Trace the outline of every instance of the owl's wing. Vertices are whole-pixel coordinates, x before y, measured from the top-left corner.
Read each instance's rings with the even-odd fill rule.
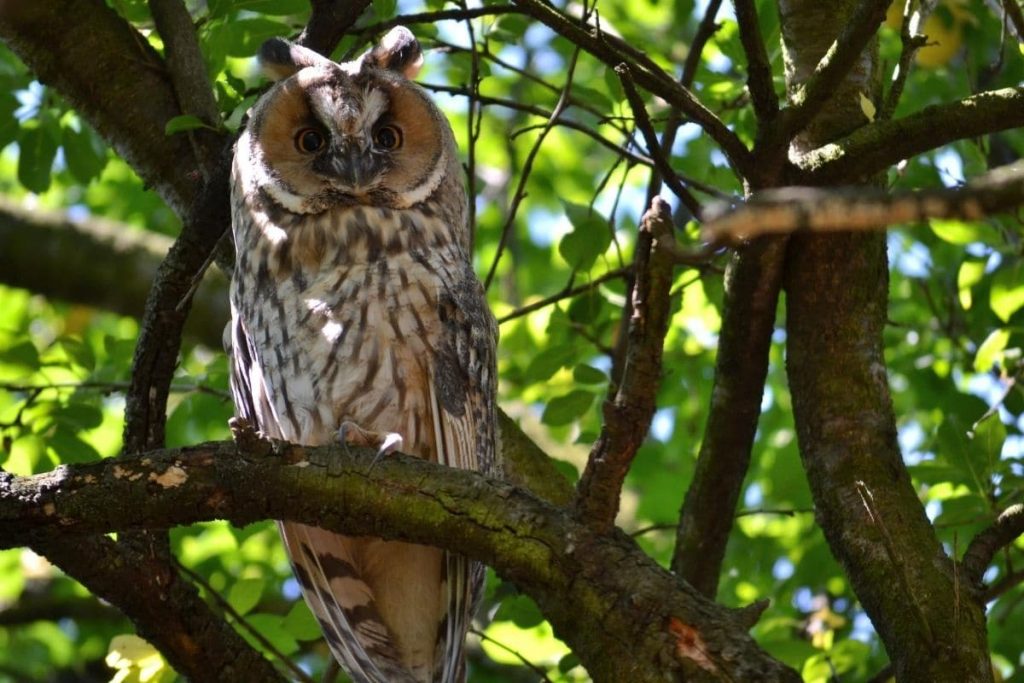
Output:
[[[270,421],[276,425],[276,420],[268,420],[267,417],[273,415],[273,411],[264,382],[262,370],[259,366],[257,351],[246,329],[242,318],[232,303],[231,340],[231,367],[230,388],[238,416],[257,429],[267,431]]]
[[[485,303],[482,288],[467,266],[463,276],[455,279],[452,287],[441,292],[439,299],[439,314],[444,329],[436,360],[430,392],[434,434],[439,462],[448,466],[494,474],[497,470],[494,450],[495,396],[494,357],[497,332],[496,325]],[[464,680],[464,639],[477,604],[482,596],[484,565],[454,553],[445,552],[444,577],[448,605],[440,626],[437,682],[446,683]]]

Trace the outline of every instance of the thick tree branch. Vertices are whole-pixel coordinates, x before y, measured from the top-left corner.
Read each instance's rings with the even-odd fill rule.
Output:
[[[611,398],[604,403],[602,431],[590,454],[587,465],[579,483],[576,504],[576,516],[591,528],[605,533],[613,529],[623,482],[636,452],[646,435],[656,406],[656,395],[660,383],[662,350],[669,320],[670,292],[673,281],[674,259],[663,243],[673,243],[671,209],[662,198],[656,198],[642,219],[636,248],[635,277],[632,293],[632,311],[629,322],[628,345],[621,383],[610,390]]]
[[[149,0],[149,7],[157,29],[165,46],[165,56],[170,79],[182,113],[196,116],[208,126],[215,129],[220,129],[221,118],[191,17],[182,0]],[[216,163],[216,156],[224,142],[218,133],[208,129],[198,129],[187,133],[204,177],[208,179]]]
[[[819,148],[803,156],[798,163],[803,175],[803,183],[813,185],[856,182],[912,156],[933,150],[955,141],[1024,126],[1024,86],[985,92],[952,103],[931,106],[900,119],[880,121],[865,126],[843,139]]]
[[[169,81],[165,63],[143,36],[102,0],[33,0],[29,2],[6,2],[0,12],[0,38],[17,54],[42,82],[55,88],[165,200],[181,216],[199,191],[198,165],[186,135],[165,136],[164,126],[168,120],[183,113]]]
[[[127,225],[93,218],[83,221],[71,221],[64,214],[39,210],[28,211],[7,200],[0,199],[0,282],[33,291],[51,298],[98,308],[141,319],[148,290],[163,259],[174,241],[160,234],[135,229]],[[223,329],[230,316],[227,295],[227,280],[218,270],[210,269],[194,296],[195,304],[186,326],[186,332],[213,349],[220,349]]]
[[[370,0],[310,0],[312,14],[306,26],[296,42],[329,57],[341,39],[356,22],[360,16],[370,4]]]
[[[1017,0],[1002,0],[1002,4],[1006,17],[1012,26],[1017,37],[1018,42],[1024,41],[1024,14]]]
[[[795,89],[791,96],[791,106],[783,111],[778,124],[780,138],[788,140],[803,130],[835,93],[835,85],[843,80],[863,53],[869,42],[875,35],[885,18],[887,9],[893,0],[864,0],[858,3],[846,22],[842,31],[818,63],[812,74]]]
[[[104,536],[74,538],[59,534],[38,534],[32,541],[32,548],[62,568],[71,567],[73,576],[97,596],[115,605],[132,619],[140,635],[161,650],[175,670],[196,682],[245,681],[277,683],[285,680],[264,657],[246,644],[227,622],[213,614],[192,586],[165,562],[127,548],[123,542],[115,542]],[[122,514],[129,518],[136,512],[123,508]],[[156,525],[161,529],[171,525]],[[108,507],[115,501],[107,500]]]
[[[867,187],[850,187],[830,189],[796,187],[760,192],[734,209],[723,203],[709,206],[702,232],[704,241],[716,244],[734,243],[764,234],[804,231],[818,232],[878,230],[894,224],[915,222],[931,218],[955,218],[967,220],[978,220],[986,216],[1007,211],[1024,204],[1024,164],[1018,164],[998,169],[972,180],[961,188],[943,188],[891,194],[885,190]]]
[[[711,598],[715,597],[726,547],[736,513],[736,508],[750,461],[768,366],[768,358],[783,270],[786,240],[776,238],[758,241],[735,253],[725,276],[726,293],[708,419],[693,477],[681,510],[672,568],[682,578]]]
[[[742,176],[750,175],[752,158],[749,151],[734,133],[727,128],[718,117],[699,102],[692,93],[647,59],[642,59],[631,50],[626,49],[611,41],[597,29],[579,22],[540,0],[515,0],[515,4],[525,13],[540,21],[559,34],[613,68],[624,62],[630,64],[636,83],[653,94],[663,98],[704,129],[721,147],[723,152]]]
[[[389,457],[370,468],[375,453],[367,449],[333,447],[310,449],[258,441],[243,448],[226,442],[147,453],[144,458],[116,458],[85,465],[65,466],[47,474],[21,478],[5,475],[0,482],[0,548],[26,544],[44,548],[55,532],[65,537],[175,525],[222,517],[240,525],[267,518],[290,519],[349,534],[382,536],[446,547],[484,561],[530,594],[598,681],[711,680],[800,680],[798,675],[761,651],[745,632],[744,614],[714,604],[661,568],[623,534],[597,535],[573,519],[569,511],[551,506],[506,483],[403,456]]]
[[[1003,511],[992,525],[977,535],[970,543],[962,559],[962,569],[971,586],[980,589],[982,588],[982,576],[998,551],[1013,542],[1024,533],[1024,505],[1016,504]]]

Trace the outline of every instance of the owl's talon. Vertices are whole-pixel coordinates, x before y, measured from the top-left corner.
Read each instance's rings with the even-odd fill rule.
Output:
[[[379,460],[384,456],[399,451],[403,443],[403,438],[397,433],[392,432],[383,434],[383,439],[379,448],[367,470],[367,474],[371,473]]]
[[[403,443],[403,439],[400,434],[393,432],[376,432],[364,429],[350,421],[343,421],[337,432],[337,439],[345,449],[347,454],[349,444],[357,446],[370,447],[377,447],[377,452],[367,472],[371,471],[382,456],[399,451]]]

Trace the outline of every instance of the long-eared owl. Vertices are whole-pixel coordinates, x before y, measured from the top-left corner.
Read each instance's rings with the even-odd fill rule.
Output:
[[[323,445],[341,437],[392,449],[451,466],[495,474],[495,325],[470,262],[466,192],[450,124],[424,90],[410,81],[423,59],[411,32],[397,27],[361,58],[341,64],[281,39],[266,42],[259,55],[263,71],[276,82],[253,106],[246,129],[237,141],[232,172],[232,220],[237,259],[232,284],[232,387],[237,415],[271,437],[305,445]],[[463,642],[482,583],[482,566],[459,555],[430,547],[367,537],[348,537],[301,524],[282,521],[280,529],[305,599],[318,619],[334,655],[355,681],[461,681],[465,676]]]

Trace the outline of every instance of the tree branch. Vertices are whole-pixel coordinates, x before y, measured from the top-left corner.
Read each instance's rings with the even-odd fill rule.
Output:
[[[635,122],[643,136],[656,170],[665,183],[694,217],[700,219],[702,212],[701,204],[683,184],[670,165],[660,144],[642,99],[636,89],[630,69],[626,62],[615,67],[615,72],[619,78],[628,102],[633,112]]]
[[[128,225],[92,218],[82,221],[71,221],[64,214],[36,209],[28,211],[7,200],[0,199],[0,282],[40,293],[48,297],[107,310],[123,315],[141,318],[147,293],[163,258],[173,243],[171,239],[156,233],[133,229]],[[230,316],[227,295],[228,280],[216,269],[207,272],[202,284],[194,294],[195,304],[185,328],[187,333],[214,349],[220,349],[223,329]]]
[[[877,32],[886,15],[887,9],[893,0],[864,0],[856,4],[856,8],[845,23],[842,31],[819,62],[810,77],[796,88],[791,97],[792,106],[783,111],[778,124],[778,136],[787,141],[803,130],[819,112],[835,91],[836,84],[842,81],[862,54],[871,39]]]
[[[752,244],[734,254],[725,277],[726,291],[709,413],[693,477],[681,510],[672,568],[682,578],[711,598],[715,597],[726,547],[736,514],[736,508],[750,461],[761,405],[787,242],[783,239],[764,239]]]
[[[44,475],[0,478],[0,548],[26,544],[44,548],[55,533],[70,539],[87,534],[155,528],[219,518],[241,525],[270,517],[297,521],[348,534],[371,535],[441,546],[481,560],[529,593],[597,680],[659,681],[693,675],[685,680],[747,680],[757,673],[761,680],[799,681],[798,675],[758,649],[742,627],[742,614],[708,601],[653,562],[625,534],[596,535],[574,520],[569,511],[551,506],[506,483],[397,454],[369,467],[375,456],[371,449],[309,448],[261,441],[241,447],[227,442],[145,453],[145,458],[117,458],[84,465],[64,466]],[[165,607],[153,600],[153,611]],[[114,545],[104,538],[105,551]]]
[[[779,111],[778,99],[774,90],[772,73],[764,42],[761,35],[756,5],[753,0],[735,0],[734,4],[742,46],[746,55],[748,76],[747,83],[755,113],[761,127],[772,122]]]
[[[1003,511],[992,525],[974,537],[966,550],[961,563],[963,571],[970,585],[978,590],[982,589],[982,577],[997,552],[1004,547],[1012,543],[1024,533],[1024,505],[1016,504]]]
[[[952,103],[930,106],[918,112],[899,119],[880,121],[864,126],[845,138],[807,153],[798,162],[802,175],[801,184],[814,185],[857,182],[904,159],[938,148],[955,141],[1024,126],[1024,87],[1014,87],[980,93]]]
[[[370,4],[371,0],[310,0],[312,12],[309,20],[296,42],[326,56],[330,56],[341,39]]]
[[[144,37],[102,0],[63,2],[56,0],[5,3],[0,16],[0,37],[34,73],[40,81],[56,89],[179,215],[184,213],[199,190],[197,161],[186,135],[164,135],[164,123],[182,113],[168,79],[165,63]],[[58,35],[61,48],[55,50],[55,39]]]
[[[32,540],[31,547],[61,568],[72,567],[70,573],[96,596],[113,604],[132,620],[140,635],[160,650],[176,670],[193,681],[214,683],[227,680],[279,683],[285,680],[266,659],[248,645],[227,622],[212,613],[192,586],[164,562],[151,560],[145,554],[134,552],[104,536],[77,538],[51,532],[37,534]],[[8,502],[4,485],[0,482],[0,499]],[[128,509],[122,509],[126,519],[136,513]],[[105,504],[110,508],[115,501],[108,500]],[[0,531],[0,540],[6,536]]]
[[[149,0],[149,7],[157,29],[164,44],[167,67],[173,88],[182,113],[195,115],[208,126],[218,130],[221,126],[221,118],[191,17],[182,0]],[[209,129],[198,129],[187,133],[204,178],[208,179],[224,140],[219,134]]]
[[[722,202],[708,207],[706,221],[702,227],[702,236],[706,242],[716,244],[734,243],[765,234],[805,231],[817,232],[878,230],[899,223],[910,223],[931,218],[957,218],[967,220],[978,220],[990,215],[1007,211],[1024,204],[1024,163],[996,169],[970,181],[961,188],[943,188],[890,194],[887,190],[865,187],[826,188],[794,187],[760,192],[734,209]]]
[[[557,33],[594,56],[613,69],[623,61],[631,65],[636,83],[679,109],[709,134],[721,147],[723,152],[740,174],[745,177],[750,174],[752,158],[749,151],[735,134],[727,128],[717,116],[701,104],[690,91],[674,80],[650,60],[637,55],[632,51],[614,43],[596,29],[565,15],[540,0],[515,0],[515,4],[525,13],[542,22]]]
[[[632,291],[632,308],[628,333],[629,341],[621,384],[610,390],[611,398],[604,403],[602,431],[590,454],[587,465],[580,479],[575,505],[577,518],[598,532],[607,532],[613,528],[623,482],[636,452],[646,435],[656,406],[656,394],[660,383],[662,350],[668,325],[674,259],[661,244],[673,242],[671,210],[664,200],[656,197],[642,219],[636,248],[635,279]]]

